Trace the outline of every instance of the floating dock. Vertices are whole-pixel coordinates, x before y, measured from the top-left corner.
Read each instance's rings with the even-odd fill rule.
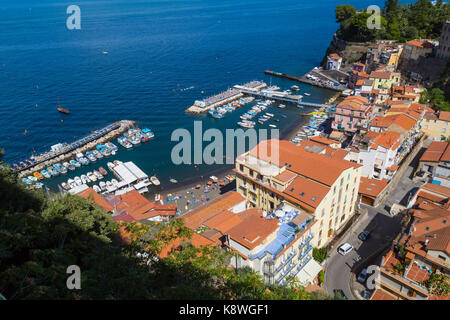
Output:
[[[96,147],[96,145],[105,143],[117,137],[129,129],[134,127],[136,123],[134,121],[126,120],[121,120],[93,132],[87,136],[72,143],[63,145],[56,150],[52,150],[38,155],[34,155],[26,159],[16,163],[11,166],[12,170],[19,173],[19,178],[33,174],[33,172],[42,170],[56,163],[64,161],[73,158],[76,154],[81,152],[83,153]]]

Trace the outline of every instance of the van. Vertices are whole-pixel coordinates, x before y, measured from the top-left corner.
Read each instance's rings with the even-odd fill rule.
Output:
[[[338,252],[342,255],[344,256],[353,250],[353,246],[348,243],[346,243],[342,245],[338,248]]]

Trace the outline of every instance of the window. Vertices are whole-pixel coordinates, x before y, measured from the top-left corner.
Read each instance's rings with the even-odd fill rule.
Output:
[[[243,166],[244,165],[240,164],[240,171],[243,172],[244,171]]]

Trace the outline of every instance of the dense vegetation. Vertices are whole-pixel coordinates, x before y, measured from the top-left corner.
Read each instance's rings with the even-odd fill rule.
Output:
[[[231,255],[216,247],[210,246],[197,249],[188,243],[193,232],[183,226],[180,219],[167,224],[131,224],[123,228],[131,234],[129,245],[124,245],[117,235],[119,227],[110,215],[87,199],[70,195],[50,201],[40,192],[28,190],[18,182],[16,176],[0,160],[0,193],[2,197],[0,204],[0,292],[8,299],[303,299],[327,299],[325,295],[318,293],[308,294],[304,288],[293,282],[291,288],[285,288],[265,285],[260,276],[247,269],[236,271],[227,267]],[[66,281],[69,276],[66,272],[69,265],[78,265],[81,270],[81,290],[67,290]],[[156,259],[164,245],[177,237],[187,240],[182,244],[183,249],[172,252],[167,258]],[[137,257],[145,251],[146,256]]]
[[[381,18],[381,28],[372,30],[367,28],[367,19],[372,15],[365,10],[358,12],[352,5],[338,5],[335,11],[337,22],[341,24],[337,33],[338,37],[347,41],[362,42],[373,41],[379,39],[391,39],[403,42],[413,39],[419,38],[438,39],[442,29],[443,23],[450,18],[450,4],[439,0],[433,6],[430,0],[418,0],[414,3],[401,6],[398,0],[386,0],[384,9]]]

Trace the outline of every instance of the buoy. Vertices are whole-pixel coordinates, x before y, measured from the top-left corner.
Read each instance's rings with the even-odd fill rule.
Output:
[[[204,91],[202,89],[201,94],[204,94]]]
[[[35,106],[37,109],[38,105],[38,104],[36,104]]]

